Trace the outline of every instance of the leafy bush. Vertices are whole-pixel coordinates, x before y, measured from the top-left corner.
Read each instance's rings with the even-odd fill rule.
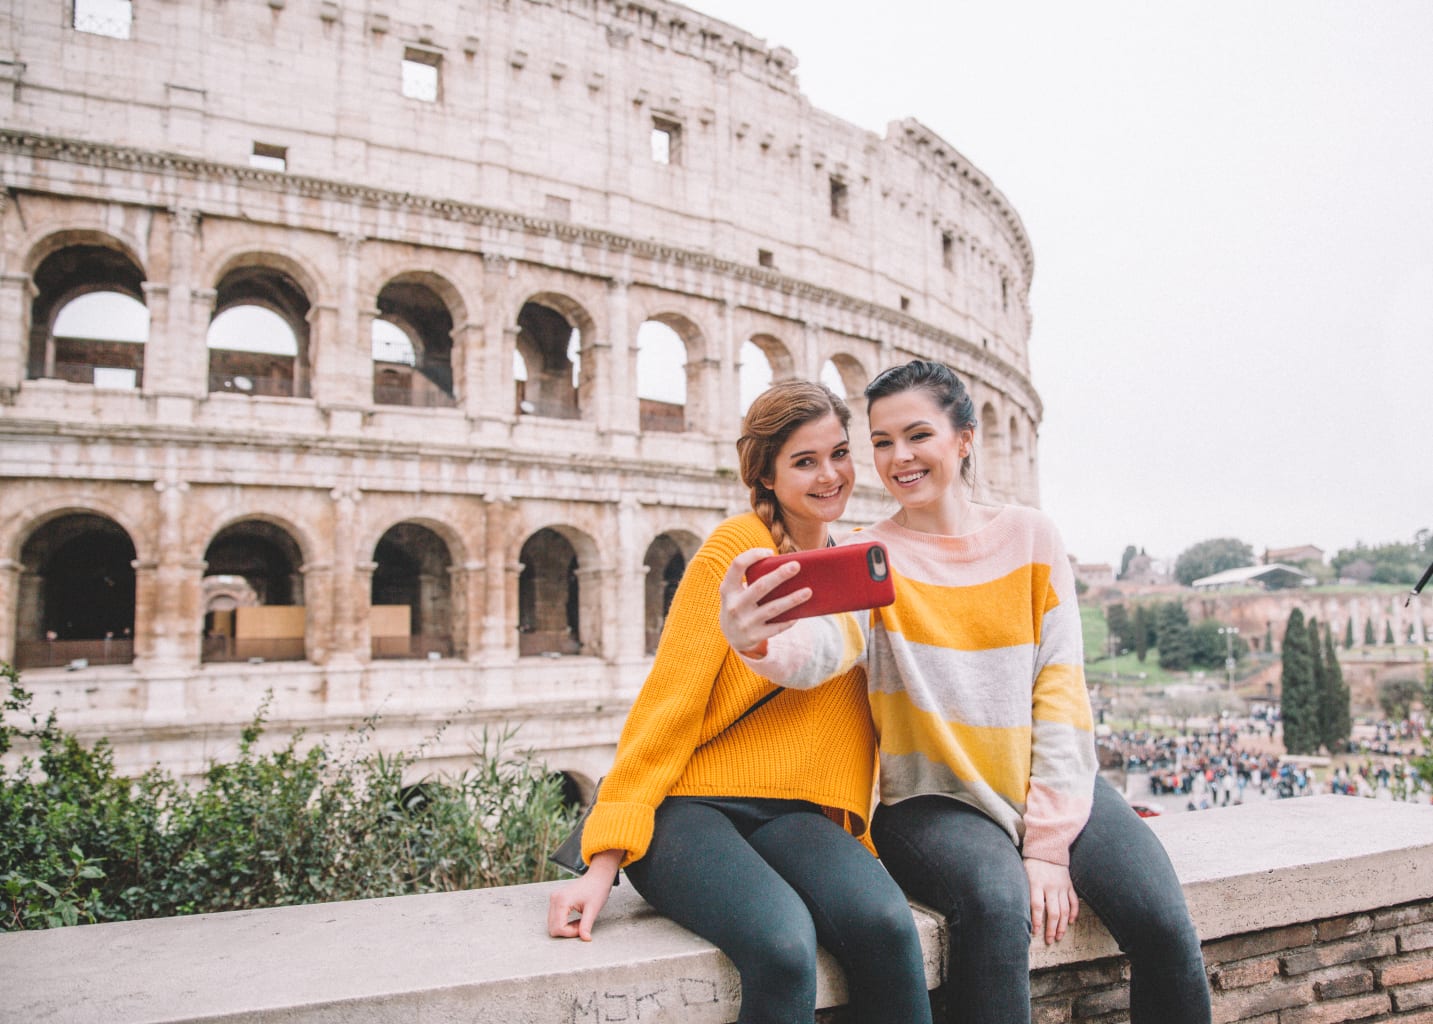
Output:
[[[414,757],[366,750],[369,728],[336,747],[323,741],[301,749],[301,732],[273,753],[258,753],[268,701],[245,730],[235,760],[210,764],[202,786],[192,787],[157,767],[134,779],[116,775],[111,748],[102,740],[88,748],[58,727],[53,713],[42,723],[29,710],[31,697],[12,668],[0,662],[0,678],[8,687],[0,729],[0,756],[22,742],[36,750],[0,769],[0,931],[515,884],[554,877],[546,856],[571,826],[573,814],[563,803],[560,781],[527,754],[508,757],[502,750],[513,734],[484,738],[471,769],[455,777],[439,776],[406,787],[402,780]]]

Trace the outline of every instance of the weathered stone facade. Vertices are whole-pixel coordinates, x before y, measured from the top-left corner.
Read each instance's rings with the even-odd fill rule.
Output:
[[[987,496],[1037,504],[1036,436],[1042,410],[1028,374],[1030,245],[1017,214],[992,183],[943,140],[910,119],[877,136],[813,108],[796,86],[793,55],[674,3],[580,0],[357,4],[318,0],[108,4],[120,21],[99,25],[85,0],[20,0],[0,15],[0,475],[0,658],[21,660],[29,685],[74,728],[111,735],[126,766],[162,759],[184,771],[223,751],[269,689],[274,726],[341,729],[379,710],[383,742],[415,743],[443,719],[457,724],[427,749],[434,765],[457,764],[486,724],[521,723],[520,739],[585,784],[603,768],[653,648],[672,583],[706,531],[747,502],[734,476],[742,363],[764,358],[774,379],[839,375],[852,405],[863,478],[850,520],[871,521],[886,506],[867,459],[859,389],[878,369],[916,355],[949,361],[969,382],[981,416],[979,469]],[[639,396],[639,328],[654,321],[676,332],[685,369],[683,401]],[[139,340],[56,327],[68,307],[93,293],[144,307],[149,327]],[[218,322],[236,310],[278,322],[276,346],[222,340]]]

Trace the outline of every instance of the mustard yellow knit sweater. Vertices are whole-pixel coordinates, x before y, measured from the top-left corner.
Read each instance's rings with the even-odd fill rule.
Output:
[[[858,668],[806,690],[785,690],[734,726],[730,725],[775,685],[749,669],[726,643],[718,623],[720,606],[719,585],[735,556],[754,547],[774,547],[769,531],[755,514],[747,513],[722,522],[692,559],[674,597],[651,670],[626,720],[613,763],[583,832],[583,857],[610,849],[627,850],[624,865],[644,856],[652,837],[656,807],[668,796],[713,796],[800,799],[823,805],[857,835],[864,833],[872,797],[875,741],[863,672]]]

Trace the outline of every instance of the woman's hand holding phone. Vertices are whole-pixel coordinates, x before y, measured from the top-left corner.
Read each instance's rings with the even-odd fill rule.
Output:
[[[802,604],[812,596],[811,588],[800,588],[785,596],[766,603],[761,603],[778,587],[799,573],[800,565],[795,561],[783,565],[750,584],[745,583],[746,570],[753,564],[775,553],[763,548],[743,552],[734,559],[720,586],[721,603],[720,626],[728,642],[738,653],[752,657],[762,657],[766,652],[766,641],[791,627],[791,622],[772,622],[774,618]]]

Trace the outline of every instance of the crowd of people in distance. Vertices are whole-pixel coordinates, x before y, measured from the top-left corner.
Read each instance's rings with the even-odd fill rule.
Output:
[[[1188,811],[1241,804],[1252,798],[1287,798],[1322,793],[1372,797],[1382,794],[1417,794],[1428,789],[1430,780],[1422,780],[1408,759],[1420,753],[1418,723],[1376,723],[1374,737],[1350,741],[1344,753],[1363,758],[1359,764],[1349,759],[1322,769],[1311,767],[1304,758],[1291,758],[1269,750],[1266,740],[1278,723],[1275,714],[1238,721],[1224,720],[1189,735],[1166,735],[1142,730],[1117,732],[1110,737],[1123,756],[1127,772],[1147,774],[1150,795],[1182,799]]]

